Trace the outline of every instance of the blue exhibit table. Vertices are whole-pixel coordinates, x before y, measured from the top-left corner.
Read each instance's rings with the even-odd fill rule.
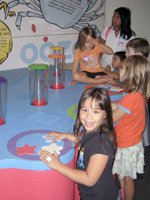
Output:
[[[39,159],[39,155],[38,153],[42,146],[50,145],[42,137],[51,131],[51,130],[72,133],[72,128],[74,124],[76,114],[77,104],[86,84],[79,83],[74,86],[70,86],[71,76],[71,71],[65,71],[65,88],[61,90],[54,90],[49,88],[48,95],[49,97],[48,104],[44,106],[34,106],[30,105],[29,92],[29,73],[27,68],[23,69],[9,70],[0,72],[0,76],[4,76],[8,80],[7,97],[7,110],[6,123],[0,127],[0,195],[0,199],[11,200],[50,200],[48,199],[58,200],[62,199],[69,200],[75,199],[74,194],[74,184],[68,179],[56,172],[50,169]],[[74,167],[74,144],[65,140],[57,141],[57,145],[63,146],[60,156],[61,161],[71,167]],[[122,94],[115,95],[111,94],[112,101],[119,100]]]

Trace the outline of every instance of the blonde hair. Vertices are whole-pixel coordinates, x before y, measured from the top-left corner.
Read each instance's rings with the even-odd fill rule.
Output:
[[[150,64],[146,58],[142,56],[138,55],[132,55],[134,56],[129,56],[129,57],[125,59],[124,64],[125,69],[125,73],[123,77],[124,87],[125,85],[125,91],[129,93],[134,92],[140,92],[145,97],[149,98],[150,96]]]

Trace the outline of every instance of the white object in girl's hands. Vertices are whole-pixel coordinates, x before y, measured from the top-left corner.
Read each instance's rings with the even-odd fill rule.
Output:
[[[55,154],[60,155],[60,151],[64,148],[63,147],[58,145],[55,143],[51,143],[51,144],[47,146],[43,146],[42,149],[43,150],[45,150],[51,153],[51,154]]]

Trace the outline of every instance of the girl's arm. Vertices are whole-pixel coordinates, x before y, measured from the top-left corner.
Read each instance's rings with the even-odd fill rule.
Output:
[[[109,71],[104,69],[104,72],[116,79],[119,79],[119,73],[111,71]]]
[[[72,68],[72,77],[78,70],[78,61],[74,60],[74,62]]]
[[[108,64],[105,68],[106,71],[111,71],[111,66],[109,65]]]
[[[126,112],[119,108],[117,105],[113,104],[112,103],[113,117],[113,122],[117,122],[119,120],[126,114]]]
[[[72,78],[71,85],[75,85],[76,83],[75,76],[78,71],[78,63],[79,65],[78,61],[74,60],[74,62],[72,68]]]
[[[113,50],[108,46],[104,44],[100,43],[100,47],[103,49],[105,54],[112,55],[113,54]]]
[[[108,161],[108,156],[100,154],[96,154],[91,157],[88,165],[86,171],[75,169],[69,167],[60,162],[60,161],[57,156],[46,151],[41,151],[40,153],[41,157],[40,157],[42,161],[44,161],[48,166],[62,174],[73,181],[87,186],[94,186],[101,176],[105,168]],[[51,161],[47,161],[46,159],[49,155],[51,157]]]
[[[118,108],[118,104],[113,102],[111,102],[112,111],[114,111]]]

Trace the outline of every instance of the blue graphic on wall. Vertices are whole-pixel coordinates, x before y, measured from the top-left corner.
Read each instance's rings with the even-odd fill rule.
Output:
[[[19,4],[25,5],[29,8],[33,10],[31,11],[26,11],[18,12],[16,20],[16,25],[19,30],[21,27],[22,18],[27,17],[32,17],[41,18],[45,19],[48,23],[51,23],[65,29],[70,27],[76,30],[80,31],[84,26],[89,25],[89,22],[94,20],[104,15],[105,14],[100,12],[102,8],[104,5],[105,0],[100,0],[98,7],[94,10],[90,11],[94,6],[96,4],[97,0],[63,0],[65,1],[57,0],[32,0],[29,2],[27,2],[23,0],[15,0],[8,3],[6,11],[6,16],[7,18],[7,14],[11,11],[9,10]],[[92,24],[91,25],[95,30],[97,34],[97,36],[100,36],[100,33],[96,25]]]
[[[74,45],[77,39],[78,33],[83,27],[88,26],[92,26],[96,33],[98,37],[100,37],[100,33],[103,27],[104,21],[104,12],[105,0],[37,0],[10,0],[2,1],[0,0],[0,65],[1,69],[10,68],[8,69],[16,68],[25,67],[32,63],[37,62],[44,62],[49,63],[48,54],[50,53],[49,46],[63,46],[64,48],[65,59],[66,63],[73,63]]]

